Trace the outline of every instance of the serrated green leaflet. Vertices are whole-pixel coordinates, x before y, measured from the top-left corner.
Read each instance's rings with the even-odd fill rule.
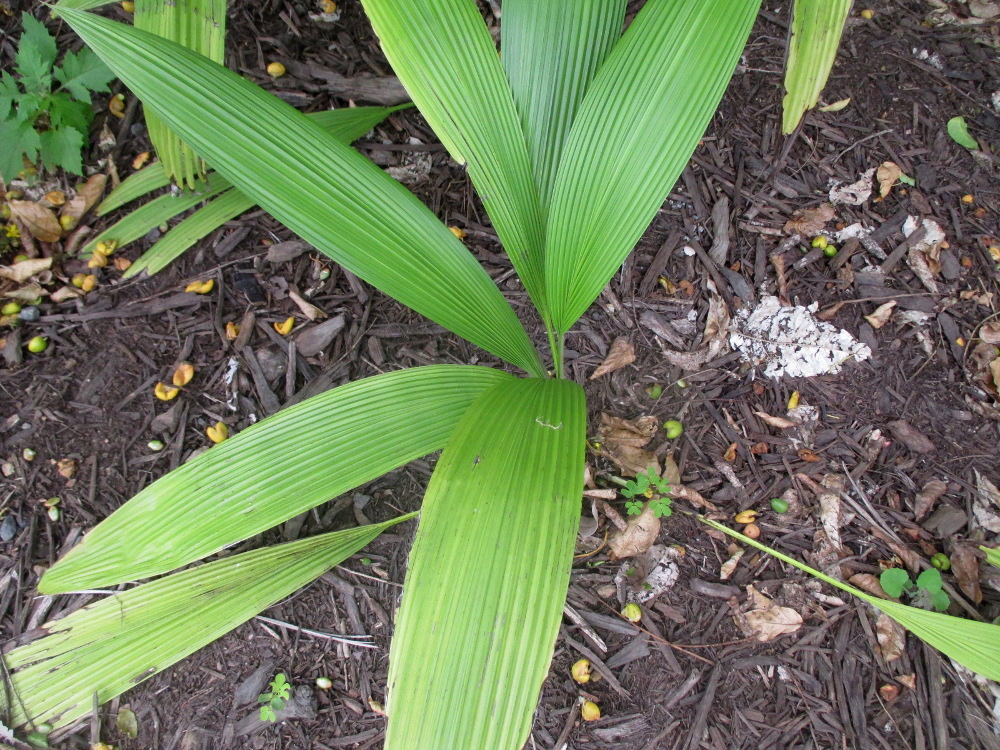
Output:
[[[483,367],[439,365],[396,372],[349,383],[295,405],[243,431],[151,484],[88,534],[85,539],[45,573],[38,588],[47,594],[102,587],[167,572],[267,529],[409,461],[441,448],[466,409],[485,389],[512,378],[509,374]]]
[[[123,278],[128,278],[146,270],[150,276],[163,269],[199,240],[225,223],[253,207],[254,202],[234,188],[230,188],[172,229],[129,267]],[[386,116],[409,105],[391,108],[377,107],[347,108],[312,114],[313,119],[340,141],[348,144],[366,133]],[[116,199],[117,189],[109,196],[108,201]],[[109,237],[115,233],[113,229],[108,231]],[[127,180],[120,188],[125,187]]]
[[[788,134],[795,130],[806,111],[816,106],[833,66],[843,29],[852,4],[852,0],[796,0],[787,57],[784,85],[787,92],[783,100],[783,133]]]
[[[72,724],[92,712],[94,701],[106,702],[209,643],[305,585],[368,544],[383,531],[416,514],[385,522],[336,532],[224,558],[108,596],[46,626],[47,635],[2,657],[10,678],[8,690],[0,691],[0,705],[15,725],[47,722],[58,728]]]
[[[387,711],[386,750],[434,750],[444,748],[519,748],[526,741],[540,688],[548,671],[566,592],[580,515],[585,441],[586,407],[582,388],[568,380],[511,380],[485,392],[462,419],[441,456],[425,495],[391,647]]]
[[[351,148],[339,143],[304,115],[240,77],[175,44],[88,13],[64,10],[63,15],[78,33],[110,64],[121,79],[222,175],[313,246],[397,300],[500,357],[536,375],[542,374],[539,358],[519,321],[488,275],[456,237],[408,191]]]
[[[563,334],[587,309],[635,245],[663,203],[698,142],[717,107],[751,29],[759,4],[758,0],[652,0],[645,5],[600,68],[577,113],[559,165],[548,221],[545,275],[555,329]]]
[[[543,221],[532,176],[531,164],[510,90],[493,40],[473,0],[364,0],[363,4],[393,69],[432,128],[455,159],[468,164],[468,171],[499,236],[524,285],[544,319],[547,315],[543,277]]]
[[[544,218],[565,141],[579,105],[591,80],[610,49],[621,36],[627,0],[581,0],[571,3],[560,0],[506,0],[504,4],[501,43],[502,60],[513,94],[531,157],[534,176]]]
[[[703,523],[767,553],[833,586],[860,598],[886,614],[926,642],[969,669],[991,680],[1000,681],[1000,660],[996,657],[1000,652],[1000,625],[964,619],[905,605],[873,596],[850,585],[829,576],[763,544],[710,519],[698,517]]]

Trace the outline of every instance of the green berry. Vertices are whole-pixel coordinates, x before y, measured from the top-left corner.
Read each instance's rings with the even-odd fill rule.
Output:
[[[664,427],[666,431],[666,435],[668,439],[677,439],[683,432],[683,426],[681,422],[676,420],[669,420],[664,423]]]
[[[36,336],[29,340],[27,347],[30,352],[35,353],[40,353],[45,351],[48,347],[48,338],[41,336]]]
[[[937,553],[931,557],[931,563],[933,567],[939,570],[948,571],[951,567],[951,562],[949,557],[944,553]]]
[[[22,310],[21,306],[17,301],[12,301],[5,304],[0,310],[0,314],[5,316],[16,315]]]
[[[157,452],[163,450],[164,444],[161,440],[155,439],[151,440],[147,443],[147,447],[151,450]]]
[[[640,621],[642,617],[642,611],[638,604],[632,603],[628,603],[624,608],[621,613],[623,616],[631,622],[636,623]]]
[[[831,258],[837,255],[838,250],[836,246],[831,245],[827,245],[823,250],[824,256]]]
[[[783,499],[778,497],[770,499],[770,504],[772,508],[775,512],[780,514],[785,513],[789,510],[789,503]]]
[[[648,397],[655,400],[660,398],[662,394],[662,386],[658,384],[652,384],[646,388],[646,393]]]

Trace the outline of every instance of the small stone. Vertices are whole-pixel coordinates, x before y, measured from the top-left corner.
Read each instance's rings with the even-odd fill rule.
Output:
[[[40,319],[41,315],[39,307],[30,306],[22,309],[18,314],[19,319],[26,322],[36,322]]]

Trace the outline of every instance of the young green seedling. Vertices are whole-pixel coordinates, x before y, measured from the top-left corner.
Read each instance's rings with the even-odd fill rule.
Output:
[[[943,584],[940,571],[934,568],[923,571],[914,583],[904,569],[898,568],[892,568],[883,572],[880,577],[880,582],[884,591],[891,597],[898,598],[904,593],[910,598],[910,603],[914,606],[926,609],[933,608],[941,612],[946,611],[950,603],[950,598],[942,589]]]
[[[269,685],[270,690],[258,696],[258,701],[263,704],[260,709],[260,717],[261,721],[275,722],[276,718],[276,711],[284,708],[290,696],[290,686],[283,673],[278,673]]]
[[[651,469],[644,472],[637,475],[635,480],[630,480],[626,482],[621,492],[628,500],[626,504],[626,511],[628,515],[640,515],[643,510],[643,501],[634,499],[638,496],[649,498],[654,515],[658,518],[672,515],[671,498],[665,496],[670,488],[668,483]]]

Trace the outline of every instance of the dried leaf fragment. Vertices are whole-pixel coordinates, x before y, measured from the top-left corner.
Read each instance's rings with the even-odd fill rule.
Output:
[[[829,203],[824,203],[814,208],[796,210],[789,221],[785,225],[784,230],[788,235],[797,234],[809,237],[819,234],[824,230],[826,224],[835,218],[835,212],[833,206]]]
[[[626,337],[618,337],[614,341],[607,355],[604,360],[595,370],[589,379],[592,380],[622,368],[634,362],[636,358],[633,346]]]
[[[764,422],[773,427],[780,429],[786,429],[798,426],[797,422],[785,418],[772,416],[762,411],[755,411],[754,413],[761,418]]]
[[[10,207],[12,218],[16,219],[28,230],[32,237],[43,242],[56,242],[60,239],[63,229],[51,208],[32,201],[16,200],[11,200],[6,203]]]
[[[661,521],[655,514],[651,505],[647,505],[640,515],[629,518],[626,530],[617,530],[608,540],[609,549],[613,560],[636,556],[646,551],[655,542],[661,527]]]
[[[880,613],[876,622],[876,631],[877,647],[880,654],[885,662],[890,662],[900,658],[905,650],[905,629],[884,613]]]
[[[879,329],[885,325],[889,320],[892,314],[893,309],[897,304],[897,300],[892,300],[881,305],[870,315],[864,316],[866,321],[875,329]]]
[[[951,571],[955,576],[960,588],[974,603],[978,604],[982,602],[983,596],[980,584],[979,555],[975,547],[968,544],[956,544],[950,554]]]
[[[29,259],[18,262],[10,266],[0,266],[0,278],[6,278],[18,283],[22,283],[26,281],[31,277],[43,271],[50,269],[53,261],[52,257],[46,258]]]
[[[327,314],[321,309],[305,300],[298,292],[293,289],[289,289],[288,295],[299,308],[303,315],[311,321],[327,317]]]
[[[75,225],[97,202],[103,193],[107,182],[107,174],[94,174],[82,186],[78,188],[75,196],[64,205],[60,213],[60,217],[70,217]]]
[[[770,599],[759,592],[751,584],[747,589],[748,597],[753,608],[742,616],[737,618],[737,622],[746,635],[760,642],[767,642],[786,634],[795,633],[801,626],[804,620],[799,613],[789,607],[775,605]]]
[[[879,184],[880,197],[884,198],[888,195],[892,187],[897,181],[903,173],[900,167],[892,161],[885,161],[877,169],[876,174],[876,178]]]

